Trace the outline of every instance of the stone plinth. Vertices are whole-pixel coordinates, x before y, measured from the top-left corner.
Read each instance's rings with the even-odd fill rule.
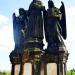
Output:
[[[11,75],[19,75],[21,67],[20,63],[21,65],[22,54],[18,53],[14,50],[14,51],[11,52],[10,57],[11,65],[12,63]]]

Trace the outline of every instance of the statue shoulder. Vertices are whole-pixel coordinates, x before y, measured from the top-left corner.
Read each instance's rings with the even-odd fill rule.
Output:
[[[61,14],[60,10],[56,7],[54,7],[54,11],[58,14]]]

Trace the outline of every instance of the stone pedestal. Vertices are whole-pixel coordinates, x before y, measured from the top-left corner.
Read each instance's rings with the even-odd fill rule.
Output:
[[[22,54],[17,53],[15,50],[11,52],[10,57],[11,65],[12,63],[11,75],[19,75],[20,73],[21,68],[21,64]]]
[[[29,75],[40,75],[40,71],[41,61],[41,52],[42,54],[41,50],[39,50],[35,48],[33,49],[35,50],[32,50],[26,49],[23,54],[22,61],[22,75],[26,75],[26,74]],[[27,66],[27,70],[26,67],[25,66]],[[28,68],[29,68],[29,69],[28,70]],[[30,72],[27,72],[28,71]],[[27,74],[27,73],[28,73],[29,74]]]
[[[45,71],[43,75],[51,75],[49,74],[54,75],[66,75],[66,69],[67,71],[66,67],[66,63],[68,58],[68,54],[67,50],[62,50],[54,51],[52,50],[48,52],[47,50],[46,50],[42,57],[41,61],[44,65],[44,71]]]
[[[66,63],[68,58],[68,54],[67,50],[63,49],[55,50],[57,51],[52,50],[48,51],[50,50],[46,50],[43,52],[38,48],[34,48],[30,49],[32,48],[28,48],[24,50],[23,54],[17,54],[14,52],[13,51],[10,55],[10,59],[12,64],[12,68],[11,75],[51,75],[49,74],[54,75],[66,75],[66,69],[67,71],[66,67]]]

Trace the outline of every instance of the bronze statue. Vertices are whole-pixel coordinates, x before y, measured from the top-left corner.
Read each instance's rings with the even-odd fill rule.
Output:
[[[43,21],[42,12],[44,8],[44,7],[40,1],[38,0],[33,0],[31,4],[30,5],[28,12],[28,18],[29,16],[28,23],[28,38],[34,38],[32,39],[38,38],[39,39],[43,39]]]
[[[56,75],[66,75],[66,64],[68,57],[68,51],[66,49],[65,45],[63,41],[64,38],[65,40],[67,35],[66,32],[66,19],[64,3],[62,2],[61,2],[62,4],[60,8],[55,7],[55,6],[52,0],[49,0],[48,3],[48,9],[46,10],[44,6],[43,6],[41,1],[39,0],[33,0],[30,5],[28,10],[27,11],[22,8],[19,9],[19,16],[16,17],[15,12],[13,15],[13,29],[14,35],[15,49],[11,52],[10,56],[10,60],[12,64],[12,70],[11,75],[24,75],[26,74],[28,70],[25,68],[27,67],[26,65],[30,64],[31,66],[29,68],[32,72],[28,73],[30,74],[35,75],[46,75],[50,73]],[[48,44],[47,49],[44,49],[43,46],[43,42],[44,32],[45,34],[45,38]],[[50,71],[48,69],[49,67]],[[50,67],[53,66],[55,67]],[[54,71],[55,73],[52,72]],[[28,64],[26,64],[27,62]]]
[[[25,31],[27,26],[25,25],[27,25],[26,22],[27,18],[26,17],[26,11],[22,8],[20,8],[19,11],[19,16],[17,18],[14,12],[13,17],[13,25],[14,39],[15,45],[15,49],[23,49],[24,48],[25,36]]]
[[[45,34],[46,40],[48,43],[48,49],[57,48],[58,50],[59,47],[63,47],[64,46],[65,47],[63,40],[63,38],[66,39],[66,25],[65,12],[64,5],[62,1],[62,7],[61,5],[60,9],[56,8],[52,0],[49,0],[48,3],[49,10],[48,8],[47,11],[45,9],[44,14],[44,22]],[[62,11],[63,9],[63,13]],[[63,16],[63,14],[64,14],[64,15]],[[65,32],[65,33],[64,34],[64,32]]]

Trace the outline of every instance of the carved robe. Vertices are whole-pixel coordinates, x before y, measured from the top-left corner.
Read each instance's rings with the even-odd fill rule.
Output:
[[[27,37],[31,39],[36,39],[34,38],[43,39],[43,19],[42,14],[43,6],[40,4],[39,6],[38,2],[32,2],[29,8],[29,9],[28,13],[29,11],[28,16],[29,16],[28,23],[28,33]]]
[[[50,46],[55,47],[53,46],[59,47],[59,46],[64,44],[63,39],[62,41],[62,36],[61,35],[62,29],[59,23],[59,22],[61,19],[61,13],[59,9],[55,7],[51,8],[50,7],[47,11],[46,15],[46,19],[43,21],[47,22],[45,24],[45,30],[46,40],[48,43],[49,48]]]

